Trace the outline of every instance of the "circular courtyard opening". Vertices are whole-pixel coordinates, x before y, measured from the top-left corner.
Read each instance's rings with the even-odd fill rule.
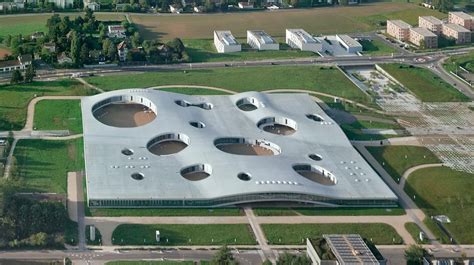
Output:
[[[306,164],[295,164],[292,169],[300,175],[312,181],[322,185],[330,186],[335,185],[337,184],[337,180],[335,176],[327,170],[321,167],[316,165]]]
[[[180,133],[166,133],[157,136],[150,140],[147,144],[147,149],[153,154],[160,156],[165,155],[169,155],[177,153],[181,151],[187,147],[190,143],[190,139],[187,135]]]
[[[182,168],[180,172],[181,176],[188,180],[193,181],[199,181],[208,178],[212,173],[212,167],[208,164],[197,164]]]
[[[297,124],[294,120],[284,117],[269,117],[262,119],[257,123],[257,127],[269,133],[280,135],[290,135],[294,134],[297,130]]]
[[[221,138],[214,139],[214,145],[220,150],[227,153],[237,155],[265,156],[269,156],[278,155],[281,153],[281,148],[277,145],[271,142],[265,140],[257,139],[253,139],[234,137],[225,137]]]
[[[252,111],[258,109],[259,102],[256,98],[252,97],[247,97],[239,99],[236,103],[236,105],[240,110],[245,111]]]

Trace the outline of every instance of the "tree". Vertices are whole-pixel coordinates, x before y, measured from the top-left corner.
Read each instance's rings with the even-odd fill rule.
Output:
[[[280,255],[276,263],[278,265],[311,265],[312,263],[310,259],[305,255],[294,255],[287,253],[283,253],[285,254]]]
[[[108,50],[107,48],[108,52],[109,53],[105,54],[111,61],[114,61],[116,57],[117,53],[117,49],[116,45],[112,42],[110,42],[109,45]]]
[[[437,9],[441,12],[447,12],[453,9],[454,3],[453,5],[453,0],[433,0],[432,2],[435,9]]]
[[[27,83],[31,83],[36,75],[36,72],[34,67],[33,64],[29,64],[27,68],[25,74],[25,82]]]
[[[80,51],[80,60],[81,64],[87,63],[89,58],[89,51],[86,44],[84,44],[86,43],[82,44]]]
[[[238,263],[239,262],[235,261],[230,249],[226,246],[221,247],[219,250],[215,255],[211,261],[211,264],[214,265],[237,265]]]
[[[73,31],[72,33],[71,40],[71,45],[70,52],[72,60],[75,65],[79,66],[81,62],[80,57],[80,52],[82,44],[82,41],[80,36],[77,31]]]
[[[135,32],[131,38],[132,47],[136,48],[141,46],[142,40],[140,35],[139,32]]]
[[[13,84],[17,84],[23,81],[23,77],[20,71],[18,70],[14,70],[12,73],[11,79],[10,83]]]
[[[422,246],[418,245],[410,245],[405,251],[405,257],[407,261],[407,264],[423,264],[423,259],[425,252],[424,248]]]

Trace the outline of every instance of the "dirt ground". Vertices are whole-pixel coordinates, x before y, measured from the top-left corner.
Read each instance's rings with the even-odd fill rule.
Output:
[[[142,126],[154,120],[156,116],[156,114],[148,108],[142,105],[138,104],[130,103],[132,104],[111,104],[104,107],[96,111],[94,115],[99,121],[107,125],[117,127],[125,128]]]
[[[243,155],[264,156],[270,156],[275,154],[269,149],[259,146],[247,144],[224,144],[226,145],[221,145],[217,146],[218,149],[224,152],[232,154]]]
[[[4,55],[10,55],[11,53],[9,49],[2,47],[0,47],[0,60],[4,60],[2,59],[6,56]]]
[[[150,147],[149,150],[152,153],[156,155],[167,155],[177,153],[181,151],[187,147],[188,145],[180,141],[176,141],[172,140],[173,141],[167,141],[156,144]]]

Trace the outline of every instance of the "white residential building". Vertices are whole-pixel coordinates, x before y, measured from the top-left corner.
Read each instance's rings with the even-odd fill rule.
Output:
[[[386,30],[389,35],[396,38],[397,39],[402,41],[406,41],[409,40],[409,37],[411,25],[401,20],[387,20],[387,28]]]
[[[420,16],[419,19],[419,27],[428,29],[437,35],[440,35],[442,31],[442,26],[443,22],[439,19],[433,16]]]
[[[317,53],[322,51],[322,43],[318,40],[302,29],[286,29],[286,43],[290,46],[294,48],[297,48],[303,51],[311,51]]]
[[[32,63],[32,56],[30,55],[19,55],[16,60],[0,61],[0,73],[9,72],[16,70],[22,70],[26,69],[26,67]]]
[[[410,42],[416,45],[417,46],[424,46],[424,48],[437,48],[438,46],[438,37],[436,34],[429,30],[425,28],[421,27],[417,27],[415,28],[411,28],[410,31]]]
[[[458,24],[459,25],[471,31],[473,31],[474,29],[474,17],[470,15],[463,12],[449,12],[448,19],[448,23]]]
[[[126,36],[126,31],[124,27],[120,25],[109,25],[108,28],[108,36],[111,38],[125,38]]]
[[[238,5],[239,8],[242,9],[252,9],[254,8],[254,4],[251,2],[239,2]]]
[[[265,32],[260,30],[248,30],[247,33],[247,43],[252,47],[259,50],[279,50],[279,43],[269,35]]]
[[[347,35],[336,35],[336,38],[341,46],[345,48],[348,53],[355,53],[362,52],[363,48],[361,44],[357,41],[351,37]]]
[[[127,55],[129,51],[127,43],[124,40],[117,45],[117,51],[119,58],[120,61],[123,62],[127,60]]]
[[[73,7],[74,1],[72,0],[46,0],[50,3],[54,3],[54,5],[58,8],[64,9],[71,8]]]
[[[214,31],[214,44],[218,53],[240,52],[241,50],[241,43],[240,45],[230,31]]]

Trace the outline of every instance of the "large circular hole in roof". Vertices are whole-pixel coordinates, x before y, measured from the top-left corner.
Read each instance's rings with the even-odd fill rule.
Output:
[[[157,114],[156,107],[149,99],[140,96],[122,95],[108,98],[97,103],[92,108],[93,116],[100,122],[106,125],[115,127],[124,128],[138,127],[150,123],[155,119]]]
[[[245,111],[252,111],[258,109],[259,102],[256,98],[252,97],[247,97],[239,99],[236,103],[236,105],[240,110]]]
[[[245,181],[250,181],[251,179],[251,175],[248,173],[242,172],[237,175],[237,176],[240,180]]]
[[[214,142],[214,145],[220,150],[227,153],[231,154],[240,155],[263,156],[271,156],[280,154],[281,150],[279,146],[271,142],[265,140],[255,139],[251,139],[239,137],[225,137],[221,138],[217,138]]]
[[[269,133],[281,135],[289,135],[294,134],[297,130],[297,124],[294,120],[284,117],[269,117],[262,119],[257,123],[257,127]]]
[[[305,178],[322,185],[330,186],[335,185],[337,184],[337,180],[335,176],[333,174],[321,167],[316,165],[306,164],[297,164],[293,165],[293,170]]]
[[[147,144],[147,149],[152,153],[159,156],[164,155],[168,155],[178,153],[184,149],[190,144],[190,140],[188,136],[184,134],[180,133],[166,133],[157,136],[150,140]]]
[[[131,174],[131,178],[135,180],[143,180],[144,178],[144,174],[142,173],[136,172]]]
[[[208,178],[212,173],[212,167],[208,164],[197,164],[182,168],[180,172],[181,176],[188,180],[193,181],[199,181]]]

